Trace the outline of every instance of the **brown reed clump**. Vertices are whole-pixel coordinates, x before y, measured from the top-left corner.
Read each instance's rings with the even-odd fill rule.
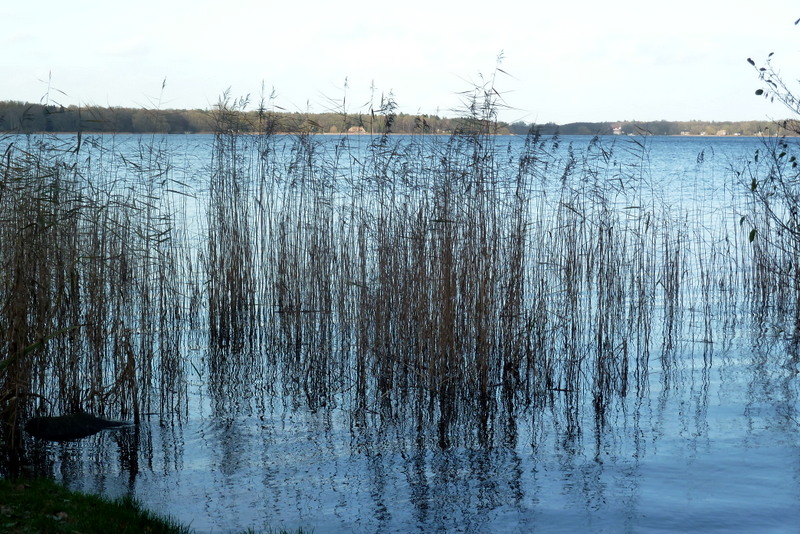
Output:
[[[0,346],[0,408],[7,438],[14,440],[18,423],[36,412],[59,414],[82,410],[137,420],[144,411],[173,412],[184,400],[179,349],[183,313],[181,279],[184,251],[173,241],[175,215],[166,190],[171,171],[165,156],[152,146],[121,156],[103,139],[72,139],[8,135],[4,140],[4,155],[0,175]],[[129,177],[127,183],[115,177],[124,174]]]
[[[685,297],[697,287],[687,283],[688,261],[706,245],[702,229],[695,248],[679,228],[686,222],[656,197],[643,202],[642,189],[648,186],[646,139],[627,142],[622,148],[642,159],[641,167],[623,170],[613,166],[617,145],[595,138],[581,154],[558,138],[544,140],[533,130],[518,153],[493,134],[499,97],[490,81],[470,94],[463,128],[449,137],[391,138],[394,104],[390,97],[382,100],[377,115],[385,117],[380,136],[343,138],[329,151],[312,136],[243,135],[226,126],[217,135],[209,220],[209,303],[211,339],[224,340],[239,327],[262,361],[258,372],[272,373],[284,394],[304,399],[311,409],[352,401],[353,425],[362,426],[371,418],[412,422],[421,433],[431,428],[440,446],[451,446],[471,427],[482,444],[493,441],[499,414],[565,401],[568,418],[577,425],[579,408],[587,394],[601,423],[607,406],[633,389],[641,396],[646,388],[651,349],[660,342],[665,370],[679,336]],[[231,351],[237,366],[258,356]],[[708,293],[712,284],[707,270],[699,274]]]

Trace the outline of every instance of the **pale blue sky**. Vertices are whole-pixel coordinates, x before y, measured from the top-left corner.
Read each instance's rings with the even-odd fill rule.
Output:
[[[345,97],[349,113],[361,111],[391,89],[402,111],[454,115],[459,93],[494,70],[496,56],[504,54],[497,86],[513,110],[502,113],[508,121],[553,122],[637,120],[740,120],[784,117],[787,112],[753,95],[759,83],[746,57],[759,61],[774,50],[774,61],[790,79],[800,78],[800,27],[793,24],[800,16],[800,5],[790,0],[672,0],[668,2],[575,0],[458,2],[429,0],[372,1],[172,0],[103,1],[87,0],[4,0],[0,6],[2,66],[0,100],[41,101],[49,92],[49,101],[65,104],[194,108],[210,108],[227,87],[235,96],[260,94],[262,83],[277,93],[276,104],[291,111],[324,111]]]

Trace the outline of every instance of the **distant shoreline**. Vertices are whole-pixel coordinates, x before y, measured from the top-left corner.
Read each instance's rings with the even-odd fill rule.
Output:
[[[415,135],[446,135],[461,131],[479,130],[487,126],[487,122],[479,118],[454,118],[423,114],[415,115],[400,113],[391,116],[355,113],[291,113],[287,112],[226,110],[221,114],[215,110],[152,110],[137,108],[67,107],[0,101],[0,132],[12,133],[75,133],[90,134],[113,133],[148,134],[207,134],[218,130],[248,133],[266,132],[291,134],[304,133],[327,135],[381,135],[388,128],[392,134]],[[543,135],[618,135],[691,136],[726,137],[769,135],[795,135],[781,125],[787,124],[794,128],[794,121],[660,121],[643,121],[574,122],[565,124],[491,121],[490,127],[498,135],[526,135],[533,126]]]
[[[155,135],[162,136],[188,136],[215,135],[214,131],[194,132],[133,132],[121,131],[117,132],[101,131],[60,131],[56,132],[48,131],[29,131],[21,132],[0,130],[0,136],[9,135],[30,135],[89,136],[113,136],[117,135],[140,136],[150,136]],[[601,133],[596,134],[576,133],[549,133],[541,133],[547,136],[558,135],[562,137],[587,137],[596,136],[614,138],[641,137],[666,137],[707,138],[766,138],[771,136],[762,134],[744,135],[690,134],[652,134],[648,133],[634,134],[623,134]],[[341,136],[354,137],[378,137],[384,135],[383,133],[344,133],[314,132],[307,135],[327,137]],[[415,136],[422,137],[459,135],[454,133],[410,133],[392,132],[387,135],[392,137],[401,136]],[[284,136],[299,135],[299,132],[274,132],[269,134],[254,132],[238,132],[234,135],[277,135]],[[494,137],[524,137],[528,134],[501,133],[503,134],[484,134]],[[789,137],[796,137],[799,135],[792,135],[785,133]]]

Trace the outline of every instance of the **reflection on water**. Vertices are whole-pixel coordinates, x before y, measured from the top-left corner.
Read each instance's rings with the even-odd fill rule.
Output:
[[[796,369],[778,345],[756,352],[744,344],[711,358],[704,346],[690,344],[667,372],[652,368],[648,390],[614,401],[598,418],[585,398],[579,410],[571,410],[565,394],[497,419],[496,439],[491,446],[480,446],[478,439],[441,450],[436,438],[407,421],[374,420],[360,425],[347,409],[331,408],[309,412],[299,400],[256,394],[246,376],[229,379],[245,396],[197,381],[193,397],[197,403],[183,427],[159,424],[156,418],[134,430],[102,434],[85,442],[48,446],[49,471],[78,488],[118,495],[131,491],[153,509],[174,515],[203,532],[267,525],[312,528],[317,532],[365,532],[450,531],[483,532],[665,531],[718,532],[788,531],[800,520],[800,444],[797,421],[798,393]]]
[[[552,141],[520,150],[519,174],[482,176],[467,186],[451,177],[473,176],[476,161],[490,170],[497,155],[439,140],[433,152],[413,153],[419,146],[364,145],[348,155],[373,158],[369,176],[352,176],[332,162],[317,168],[316,148],[304,137],[288,149],[279,171],[259,167],[263,184],[238,182],[240,168],[252,171],[266,151],[218,155],[209,188],[188,211],[208,225],[187,241],[202,243],[192,257],[209,275],[192,288],[190,324],[207,315],[211,324],[168,338],[173,356],[160,371],[181,386],[163,394],[135,427],[100,433],[79,442],[55,444],[24,439],[29,465],[74,487],[113,496],[132,493],[154,511],[172,515],[201,532],[263,527],[310,528],[317,532],[604,532],[741,532],[790,530],[800,523],[800,426],[798,422],[798,357],[791,318],[772,305],[790,300],[784,285],[763,286],[756,297],[740,297],[741,287],[758,287],[758,266],[729,242],[738,238],[737,221],[720,215],[721,197],[705,206],[695,195],[729,191],[701,164],[716,156],[712,149],[683,167],[671,160],[690,141],[680,140],[648,156],[639,143],[623,161],[595,139],[584,154]],[[646,160],[697,178],[670,190],[671,175],[643,169]],[[399,164],[380,167],[388,153]]]

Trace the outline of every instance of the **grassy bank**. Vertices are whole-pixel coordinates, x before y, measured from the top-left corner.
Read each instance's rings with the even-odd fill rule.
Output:
[[[0,531],[10,534],[37,533],[110,533],[120,534],[129,533],[173,534],[194,532],[191,528],[180,524],[171,518],[160,517],[142,508],[136,500],[129,497],[111,501],[101,497],[72,491],[48,479],[22,479],[16,480],[0,479]],[[289,531],[268,529],[263,532],[284,534]],[[258,532],[249,528],[246,533]],[[304,530],[299,530],[297,534],[303,534]]]
[[[68,532],[97,533],[189,533],[190,529],[169,518],[161,518],[143,509],[135,500],[128,498],[112,501],[96,496],[74,492],[47,479],[23,480],[1,479],[0,484],[0,530],[9,533],[51,533]]]

